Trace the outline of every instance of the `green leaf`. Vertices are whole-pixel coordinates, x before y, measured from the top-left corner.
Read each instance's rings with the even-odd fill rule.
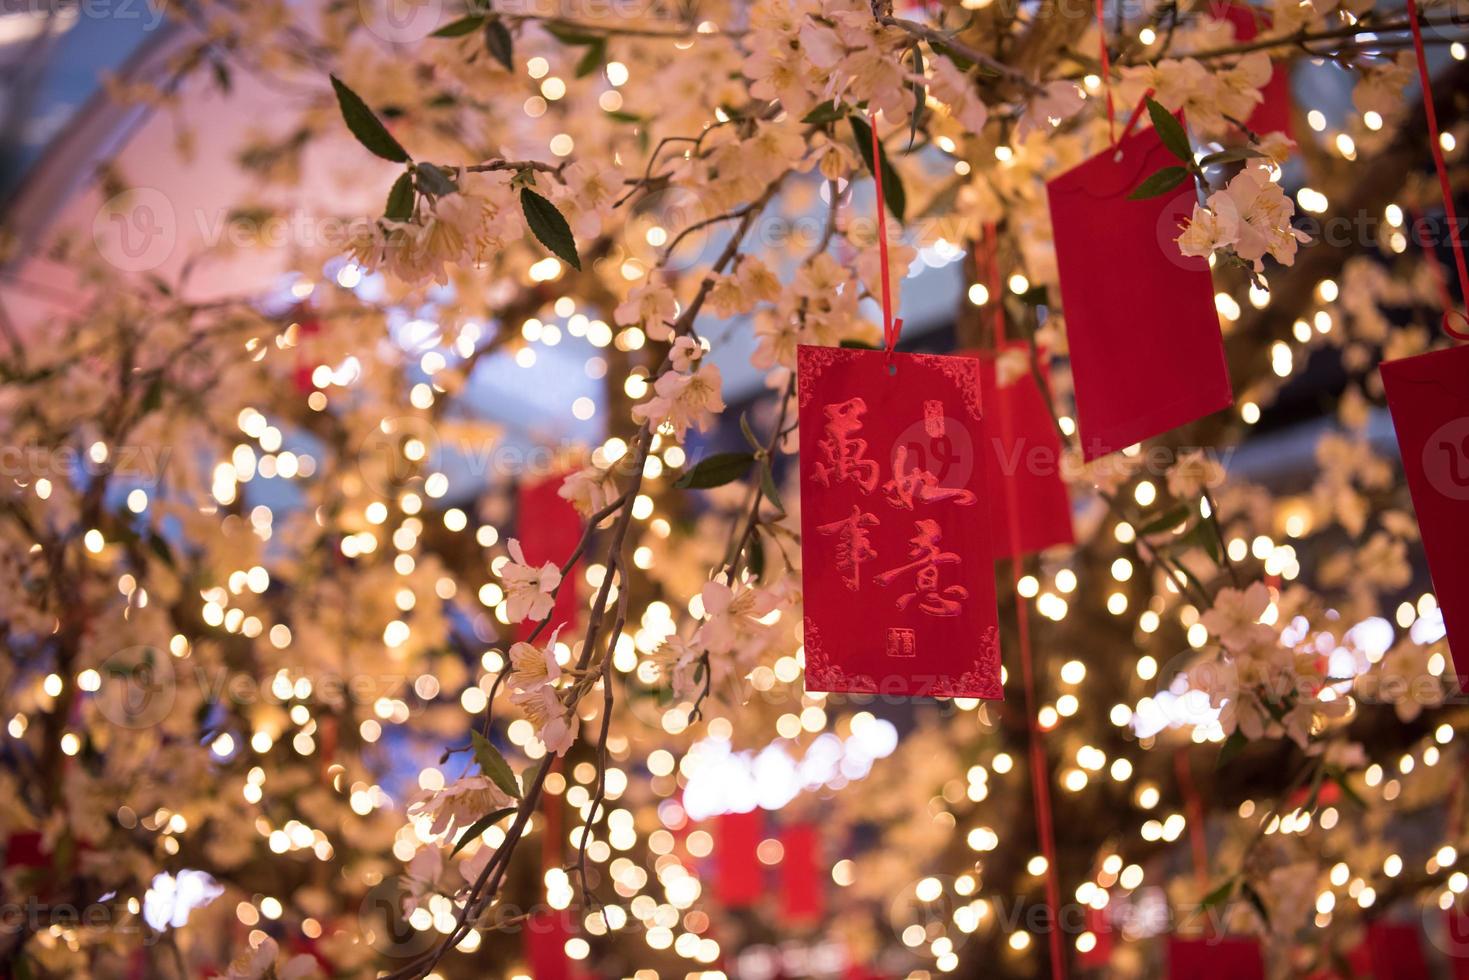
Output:
[[[434,31],[430,36],[441,38],[452,38],[467,35],[478,29],[484,22],[484,17],[477,15],[469,15],[453,21]]]
[[[1351,787],[1347,780],[1346,775],[1343,771],[1333,768],[1329,774],[1332,781],[1336,783],[1341,792],[1358,807],[1362,809],[1367,809],[1367,803],[1357,791]]]
[[[587,46],[605,42],[604,38],[599,35],[576,31],[556,24],[543,22],[542,26],[551,35],[564,44],[575,46]]]
[[[170,546],[162,536],[155,534],[150,534],[147,539],[150,548],[158,559],[171,568],[176,565]]]
[[[1148,97],[1147,106],[1153,125],[1165,147],[1176,157],[1185,162],[1192,162],[1192,148],[1186,132],[1175,116],[1154,99]]]
[[[1207,520],[1200,519],[1181,539],[1181,543],[1202,548],[1216,565],[1220,563],[1221,555],[1218,534],[1211,523]]]
[[[915,76],[915,80],[910,83],[910,90],[914,96],[914,108],[911,114],[908,151],[912,150],[920,127],[926,113],[926,86],[922,80],[924,76],[924,61],[920,45],[915,42],[910,48]]]
[[[416,167],[419,189],[426,193],[436,197],[440,197],[457,192],[458,188],[445,170],[433,164],[425,163]]]
[[[740,425],[742,432],[753,451],[760,452],[764,447],[759,441],[750,425],[748,418],[748,413],[742,413],[739,420]]]
[[[587,45],[587,49],[577,63],[575,70],[575,77],[580,78],[588,76],[600,68],[605,60],[607,47],[605,38],[598,38],[595,43]]]
[[[1160,169],[1147,178],[1129,195],[1129,199],[1137,200],[1159,196],[1176,188],[1190,175],[1190,171],[1184,166],[1171,166]]]
[[[684,472],[674,484],[677,489],[706,489],[721,486],[742,478],[755,462],[755,454],[746,452],[726,452],[714,454],[703,459],[691,469]]]
[[[765,498],[771,502],[783,516],[787,512],[780,497],[779,490],[775,482],[773,472],[769,460],[762,460],[760,466],[760,481],[761,491]]]
[[[1269,911],[1257,890],[1247,882],[1242,885],[1243,893],[1255,909],[1268,929],[1270,921]]]
[[[821,125],[839,120],[846,117],[852,108],[848,104],[839,102],[823,102],[811,110],[803,117],[802,122],[809,125]]]
[[[1178,504],[1138,529],[1137,534],[1141,536],[1148,536],[1173,529],[1188,519],[1190,512],[1188,505],[1184,504]]]
[[[480,818],[468,827],[459,838],[451,851],[450,857],[455,855],[472,841],[481,835],[500,819],[516,811],[516,807],[508,807],[493,811]]]
[[[530,229],[538,240],[555,255],[579,271],[581,265],[572,233],[566,220],[552,202],[528,188],[522,188],[521,193],[522,208]]]
[[[1230,162],[1236,162],[1254,158],[1265,158],[1265,153],[1246,147],[1239,147],[1226,149],[1209,154],[1199,160],[1197,165],[1204,167]]]
[[[492,18],[485,23],[485,41],[486,47],[491,56],[508,71],[513,71],[513,39],[508,29],[499,18]]]
[[[848,120],[858,148],[870,172],[875,173],[880,165],[882,178],[884,199],[888,207],[901,222],[904,218],[906,207],[906,194],[900,177],[879,144],[880,160],[873,161],[873,134],[867,122],[855,116],[849,116]]]
[[[1201,902],[1201,909],[1207,909],[1222,904],[1231,897],[1236,887],[1237,879],[1232,877],[1208,893]]]
[[[1249,740],[1241,732],[1237,730],[1228,736],[1222,746],[1216,760],[1216,769],[1222,768],[1239,755]]]
[[[398,163],[406,163],[411,159],[406,151],[385,127],[377,116],[355,92],[333,74],[330,79],[336,94],[341,113],[348,128],[362,145],[377,156]]]
[[[399,176],[392,186],[388,195],[384,213],[384,217],[389,220],[403,222],[408,221],[412,216],[415,199],[412,176],[406,172]]]
[[[482,735],[477,731],[471,731],[475,759],[483,774],[487,776],[504,792],[517,799],[521,798],[521,789],[511,768],[497,749]]]

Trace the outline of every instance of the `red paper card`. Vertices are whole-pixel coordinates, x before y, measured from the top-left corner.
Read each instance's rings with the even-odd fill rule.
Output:
[[[527,564],[538,567],[548,561],[560,568],[577,548],[583,531],[582,520],[572,505],[557,493],[565,476],[559,475],[519,486],[517,533]],[[573,569],[557,592],[550,629],[560,627],[569,632],[577,628],[579,570]],[[538,621],[526,620],[517,625],[517,637],[525,640],[538,625]],[[549,632],[543,632],[538,642],[549,640]]]
[[[1459,346],[1382,364],[1380,369],[1399,445],[1404,472],[1412,498],[1434,587],[1461,682],[1469,679],[1469,549],[1465,549],[1464,529],[1469,518],[1469,346]]]
[[[1015,557],[1017,536],[1020,555],[1036,552],[1057,545],[1074,543],[1070,502],[1060,469],[1062,446],[1047,399],[1033,373],[1028,372],[1001,388],[996,387],[995,354],[990,351],[971,352],[980,359],[983,404],[987,418],[986,430],[992,451],[986,458],[987,492],[991,517],[990,538],[997,557]],[[1006,344],[1005,349],[1029,353],[1027,343],[1017,341]],[[1037,366],[1049,391],[1049,378],[1045,360],[1042,356]],[[1018,517],[1018,527],[1012,529],[1010,522],[1012,500]]]
[[[1172,980],[1264,980],[1265,976],[1263,960],[1258,942],[1253,939],[1240,938],[1183,939],[1174,937],[1168,943],[1168,977]]]
[[[824,864],[820,859],[821,837],[819,827],[810,823],[800,823],[785,828],[781,836],[783,855],[779,867],[783,918],[788,922],[799,925],[809,925],[820,921],[824,913]]]
[[[760,809],[745,813],[727,813],[719,816],[715,845],[715,870],[716,890],[719,901],[727,908],[746,907],[756,903],[765,890],[764,867],[758,860],[757,849],[763,835],[763,815]]]
[[[1110,147],[1047,184],[1063,307],[1066,320],[1083,456],[1088,461],[1124,448],[1231,405],[1232,398],[1207,261],[1180,255],[1175,240],[1195,201],[1191,183],[1176,192],[1137,201],[1128,197],[1149,174],[1178,163],[1151,127],[1122,140],[1117,151]]]
[[[997,613],[984,455],[985,433],[977,358],[915,354],[890,355],[876,351],[804,346],[798,348],[798,368],[805,658],[807,690],[922,696],[1002,698]]]
[[[1260,90],[1262,102],[1257,105],[1246,122],[1249,129],[1261,135],[1280,130],[1291,138],[1292,130],[1290,72],[1288,63],[1274,62],[1271,78]],[[1229,3],[1216,13],[1217,18],[1229,21],[1234,28],[1235,40],[1242,43],[1252,41],[1262,26],[1269,27],[1272,18],[1268,12],[1244,3]]]

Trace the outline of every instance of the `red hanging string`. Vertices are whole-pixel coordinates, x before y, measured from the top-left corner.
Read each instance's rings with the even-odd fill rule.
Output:
[[[1095,13],[1099,35],[1100,61],[1102,81],[1105,89],[1107,113],[1111,140],[1114,145],[1118,142],[1116,133],[1114,100],[1110,76],[1111,72],[1106,30],[1104,19],[1104,0],[1095,0]]]
[[[1008,525],[1015,585],[1016,623],[1020,651],[1028,738],[1028,758],[1039,842],[1046,863],[1045,886],[1050,922],[1048,935],[1052,980],[1065,980],[1066,964],[1060,920],[1060,886],[1054,838],[1053,816],[1050,798],[1049,775],[1036,708],[1033,662],[1030,638],[1028,604],[1018,589],[1022,574],[1019,515],[1013,480],[1004,482],[1007,506]],[[1005,341],[1002,295],[999,279],[998,244],[994,225],[985,225],[984,271],[994,312],[994,331],[996,391],[999,387],[999,360]],[[1012,439],[1013,425],[1006,398],[996,398],[1002,445],[1009,446]]]
[[[893,318],[891,296],[888,242],[885,215],[885,200],[882,176],[883,154],[875,114],[869,113],[869,121],[872,143],[872,171],[874,175],[878,231],[884,335],[884,348],[889,356],[889,365],[902,329],[902,318]]]
[[[1148,100],[1155,94],[1155,89],[1149,87],[1144,92],[1126,121],[1122,134],[1118,141],[1126,139],[1132,132],[1140,118]]]
[[[1453,197],[1443,154],[1422,37],[1416,0],[1406,0],[1406,8],[1410,24],[1418,66],[1421,91],[1430,138],[1432,154],[1443,197],[1445,213],[1450,235],[1450,247],[1455,260],[1462,297],[1469,302],[1469,270],[1466,266]],[[1469,334],[1456,330],[1452,325],[1452,318],[1457,317],[1469,325],[1469,316],[1446,306],[1442,323],[1445,332],[1456,339],[1469,340]]]
[[[1174,755],[1175,770],[1181,793],[1184,798],[1191,843],[1195,878],[1201,895],[1208,892],[1208,855],[1205,831],[1205,811],[1194,781],[1187,748],[1178,748]]]

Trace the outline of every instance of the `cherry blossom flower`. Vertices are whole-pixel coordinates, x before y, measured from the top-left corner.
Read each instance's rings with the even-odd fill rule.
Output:
[[[410,817],[426,817],[430,820],[429,834],[436,838],[453,836],[457,830],[468,826],[491,812],[516,805],[515,799],[505,792],[488,775],[476,774],[461,777],[439,789],[419,793],[409,805],[407,812]]]
[[[660,277],[655,276],[632,288],[624,301],[615,308],[614,317],[617,324],[625,326],[639,326],[653,340],[666,340],[672,335],[669,323],[677,315],[677,305],[673,292]]]
[[[552,562],[547,562],[537,568],[527,564],[519,540],[511,537],[506,543],[511,559],[502,564],[498,573],[506,591],[506,616],[509,622],[516,623],[529,619],[537,622],[549,615],[554,607],[554,591],[561,583],[561,570]]]
[[[713,654],[729,653],[743,635],[765,628],[757,619],[770,613],[777,604],[774,596],[764,589],[738,582],[734,588],[716,580],[705,583],[701,594],[706,620],[695,633],[694,643]]]
[[[528,690],[541,686],[553,686],[559,681],[562,672],[556,656],[557,629],[543,648],[528,642],[515,642],[509,650],[511,670],[507,680],[513,690]]]
[[[590,464],[570,473],[563,481],[557,495],[568,501],[582,516],[589,516],[607,507],[617,496],[618,487],[610,470]]]
[[[1213,607],[1202,615],[1201,621],[1210,634],[1216,637],[1230,653],[1238,653],[1275,643],[1278,636],[1274,628],[1259,622],[1271,603],[1271,593],[1263,582],[1254,582],[1246,589],[1223,588],[1215,598]]]
[[[632,418],[640,424],[645,423],[672,434],[675,439],[682,440],[689,427],[696,426],[702,431],[711,424],[713,416],[725,408],[721,393],[722,379],[718,368],[712,363],[702,362],[693,374],[667,370],[654,384],[654,396],[632,408]]]
[[[1170,492],[1175,498],[1188,499],[1199,496],[1203,491],[1219,484],[1223,479],[1223,468],[1200,449],[1180,455],[1167,472],[1167,484]]]
[[[1026,105],[1016,129],[1016,140],[1023,140],[1031,131],[1050,132],[1061,122],[1075,114],[1084,103],[1085,98],[1079,86],[1072,82],[1064,80],[1057,80],[1044,85],[1041,94],[1032,97]]]
[[[940,56],[934,59],[929,80],[930,89],[936,98],[945,103],[953,117],[970,132],[977,134],[983,131],[988,119],[988,110],[975,89],[973,81],[968,75],[961,71],[947,58]]]
[[[576,718],[567,711],[556,690],[548,685],[541,685],[512,693],[511,699],[521,710],[534,727],[536,736],[547,749],[558,756],[563,756],[574,742],[576,731]]]

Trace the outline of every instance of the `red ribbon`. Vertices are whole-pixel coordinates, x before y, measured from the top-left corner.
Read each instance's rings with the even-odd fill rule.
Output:
[[[1037,835],[1047,866],[1045,878],[1046,899],[1050,915],[1048,934],[1052,980],[1063,980],[1067,976],[1060,921],[1060,886],[1054,838],[1053,814],[1050,798],[1049,775],[1036,708],[1033,662],[1029,625],[1028,604],[1018,589],[1022,573],[1019,514],[1014,481],[1004,480],[1013,571],[1015,583],[1016,623],[1020,650],[1028,737],[1028,757],[1036,818]],[[1004,316],[998,264],[998,241],[992,223],[985,226],[985,272],[994,309],[994,332],[996,388],[1000,385],[999,360],[1004,344]],[[996,410],[1001,430],[1002,444],[1008,446],[1012,440],[1012,424],[1006,398],[998,398]]]
[[[872,171],[874,176],[877,211],[884,335],[884,348],[889,356],[889,365],[891,369],[891,355],[895,348],[902,330],[902,318],[893,318],[891,297],[888,242],[885,217],[885,198],[883,189],[882,168],[883,154],[875,115],[869,112],[869,121],[872,143]]]
[[[1405,0],[1416,55],[1426,119],[1430,135],[1432,155],[1443,195],[1445,214],[1449,228],[1451,249],[1455,260],[1462,297],[1469,301],[1469,270],[1466,265],[1450,183],[1440,141],[1441,137],[1432,96],[1431,81],[1427,67],[1416,0]],[[1469,325],[1469,318],[1465,314],[1446,307],[1441,325],[1446,333],[1459,340],[1469,340],[1469,334],[1454,329],[1451,323],[1453,317],[1457,317]]]
[[[1107,112],[1111,140],[1114,145],[1118,142],[1116,133],[1114,101],[1110,77],[1111,71],[1104,16],[1104,0],[1095,0],[1095,12],[1099,35],[1100,59],[1102,81],[1105,88]]]

